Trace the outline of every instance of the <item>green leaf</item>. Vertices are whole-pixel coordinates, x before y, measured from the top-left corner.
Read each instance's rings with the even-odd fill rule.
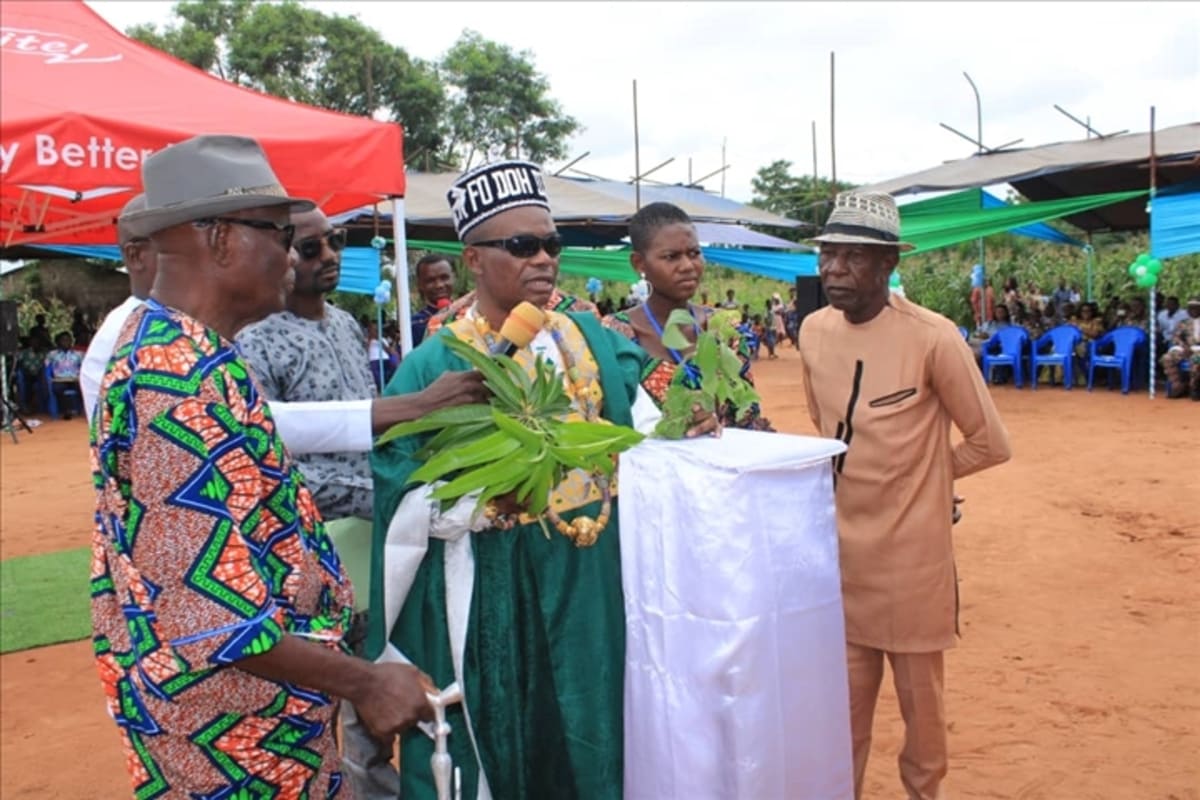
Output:
[[[513,480],[512,487],[523,477],[527,470],[528,461],[515,454],[508,457],[466,472],[452,480],[433,489],[431,497],[442,500],[456,500],[472,492],[498,486]],[[511,490],[511,486],[503,491]]]
[[[451,335],[443,336],[443,341],[448,349],[465,360],[478,370],[485,377],[485,384],[492,392],[496,400],[511,410],[520,411],[522,407],[523,392],[506,369],[490,355],[477,350],[474,346]]]
[[[689,389],[681,384],[675,384],[669,388],[664,399],[662,411],[663,416],[655,428],[655,436],[664,439],[682,439],[690,427],[693,416],[692,406],[696,404],[708,404],[710,401],[703,392]]]
[[[692,344],[683,332],[695,325],[695,320],[690,311],[686,309],[674,309],[670,314],[664,326],[661,341],[665,347],[681,351],[688,349]]]
[[[509,374],[514,384],[519,390],[521,397],[528,403],[532,398],[533,385],[529,374],[515,360],[508,356],[502,354],[495,357],[496,362]]]
[[[427,432],[449,426],[480,422],[490,419],[492,407],[488,404],[469,404],[436,410],[418,419],[397,424],[390,428],[375,441],[376,448],[396,438]]]
[[[551,436],[556,443],[567,445],[586,443],[612,438],[618,434],[633,436],[635,444],[645,437],[634,429],[623,426],[590,422],[559,422],[551,428]]]
[[[746,383],[740,379],[740,373],[743,363],[739,357],[733,350],[726,346],[721,346],[719,357],[720,369],[724,374],[740,383]]]
[[[445,427],[413,455],[414,460],[425,461],[446,449],[483,437],[497,429],[490,416],[485,421]]]
[[[710,398],[714,396],[719,378],[718,372],[719,355],[718,344],[713,334],[701,335],[697,344],[695,362],[701,373],[701,390]]]
[[[516,440],[529,452],[535,453],[544,446],[544,439],[541,434],[528,428],[497,409],[493,409],[492,416],[494,422],[500,430]]]
[[[534,516],[541,516],[546,510],[549,504],[549,496],[551,491],[557,483],[556,476],[556,470],[552,465],[548,468],[539,469],[536,473],[536,479],[529,495],[528,513]]]
[[[411,480],[427,483],[431,483],[453,472],[506,457],[514,452],[521,446],[520,442],[502,431],[498,430],[485,437],[442,452],[427,461],[411,474]]]

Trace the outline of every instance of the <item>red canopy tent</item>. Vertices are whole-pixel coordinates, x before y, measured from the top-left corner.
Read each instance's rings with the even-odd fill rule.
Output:
[[[227,83],[121,34],[80,1],[3,0],[0,11],[0,248],[36,243],[115,244],[114,216],[141,185],[141,164],[146,154],[201,133],[229,133],[253,136],[261,142],[277,174],[291,195],[312,198],[330,215],[405,193],[401,126],[296,104]]]

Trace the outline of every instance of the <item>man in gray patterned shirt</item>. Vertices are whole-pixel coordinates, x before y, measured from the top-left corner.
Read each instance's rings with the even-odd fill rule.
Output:
[[[326,295],[336,289],[340,278],[341,253],[346,243],[345,229],[334,229],[320,209],[292,216],[297,231],[293,246],[298,256],[295,285],[286,309],[245,328],[236,340],[270,401],[331,401],[364,400],[375,397],[375,387],[368,369],[366,345],[362,330],[352,315],[327,303]],[[348,517],[372,518],[372,481],[368,452],[323,452],[295,456],[324,518],[329,519]]]

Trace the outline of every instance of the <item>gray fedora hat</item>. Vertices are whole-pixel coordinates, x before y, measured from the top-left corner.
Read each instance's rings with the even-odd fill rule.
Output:
[[[259,143],[252,138],[230,135],[200,135],[157,151],[146,159],[142,169],[146,206],[144,210],[122,215],[121,221],[133,236],[145,236],[184,223],[244,210],[287,204],[292,212],[308,211],[316,207],[312,201],[289,197],[273,171]]]
[[[864,244],[896,247],[902,251],[912,250],[914,245],[900,240],[901,219],[895,201],[889,194],[848,191],[837,194],[834,207],[820,235],[810,240],[821,243]]]

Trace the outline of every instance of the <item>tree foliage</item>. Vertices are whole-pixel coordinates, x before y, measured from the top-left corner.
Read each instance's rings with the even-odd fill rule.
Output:
[[[566,140],[581,128],[576,120],[563,112],[559,104],[549,97],[549,81],[534,68],[530,51],[515,53],[507,46],[486,40],[477,32],[466,30],[440,61],[442,74],[450,90],[451,101],[448,118],[449,136],[448,150],[468,165],[475,156],[525,158],[538,163],[566,156]]]
[[[792,162],[780,159],[760,168],[750,182],[754,193],[750,205],[799,221],[810,223],[811,227],[801,230],[784,232],[772,231],[773,235],[798,240],[812,235],[812,231],[823,224],[837,192],[853,188],[853,185],[839,181],[836,186],[827,179],[810,175],[796,176],[791,173]]]
[[[175,21],[161,29],[151,24],[132,26],[128,35],[228,81],[291,100],[346,113],[399,121],[405,128],[407,153],[418,165],[429,169],[458,167],[478,156],[517,156],[539,161],[564,157],[568,138],[580,127],[549,95],[549,81],[535,69],[530,52],[519,53],[467,30],[437,64],[413,58],[355,17],[326,14],[291,0],[275,3],[255,3],[250,0],[183,0],[174,6]]]

